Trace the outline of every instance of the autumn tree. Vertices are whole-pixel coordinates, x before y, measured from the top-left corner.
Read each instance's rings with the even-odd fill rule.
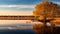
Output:
[[[36,5],[36,6],[33,12],[33,14],[35,17],[37,21],[39,20],[41,21],[42,20],[43,23],[43,26],[41,26],[41,24],[37,24],[33,26],[33,29],[37,31],[38,34],[41,31],[41,32],[44,30],[44,32],[46,32],[45,28],[46,29],[45,25],[46,26],[46,22],[47,20],[55,18],[55,17],[58,17],[58,15],[60,15],[60,11],[58,10],[58,5],[54,3],[51,2],[41,2],[41,3]],[[56,16],[57,15],[57,16]],[[38,28],[39,28],[39,29]],[[41,28],[41,29],[40,28]],[[50,30],[51,31],[51,30]],[[51,33],[51,32],[50,33]]]
[[[35,10],[34,9],[33,13],[36,18],[36,19],[43,20],[45,18],[51,18],[55,16],[57,14],[58,14],[57,10],[58,12],[57,4],[50,2],[41,2],[41,3],[36,5]]]

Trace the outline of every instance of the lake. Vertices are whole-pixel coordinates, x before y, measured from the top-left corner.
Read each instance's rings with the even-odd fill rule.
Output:
[[[13,30],[3,29],[5,30],[0,30],[0,34],[35,34],[34,30],[30,29],[24,29],[18,30],[20,29]]]

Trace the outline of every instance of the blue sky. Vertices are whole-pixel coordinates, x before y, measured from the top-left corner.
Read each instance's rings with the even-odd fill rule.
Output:
[[[24,4],[22,5],[27,4],[25,5],[29,4],[27,5],[31,4],[35,4],[40,2],[44,0],[0,0],[0,4]],[[60,0],[48,0],[51,1],[60,2]]]
[[[35,5],[43,1],[44,0],[0,0],[0,15],[13,15],[13,14],[17,15],[24,14],[22,15],[29,14],[27,15],[32,14],[32,12],[34,9]],[[60,0],[49,0],[50,2],[54,2],[58,4],[60,4]]]

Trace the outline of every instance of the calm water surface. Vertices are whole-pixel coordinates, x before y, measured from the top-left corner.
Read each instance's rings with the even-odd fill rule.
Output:
[[[34,30],[30,29],[24,29],[20,30],[18,29],[14,30],[10,30],[4,29],[6,30],[0,30],[0,34],[35,34]]]

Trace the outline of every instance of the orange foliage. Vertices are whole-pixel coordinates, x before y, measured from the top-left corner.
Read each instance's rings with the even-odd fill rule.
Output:
[[[50,2],[43,2],[41,3],[36,5],[35,10],[33,12],[34,16],[38,18],[36,19],[40,19],[40,20],[44,19],[44,17],[49,18],[51,18],[56,17],[54,16],[59,14],[60,16],[60,12],[58,12],[58,8],[57,4]],[[45,28],[44,24],[35,24],[33,27],[33,29],[37,32],[43,32],[44,30],[44,26]],[[58,20],[52,20],[51,23],[52,21],[54,25],[56,23],[54,22]],[[51,31],[51,28],[50,28],[45,29]],[[41,19],[41,18],[42,18],[43,19]]]
[[[42,14],[43,17],[52,17],[59,12],[56,11],[58,11],[57,4],[50,2],[43,2],[41,3],[36,5],[35,10],[34,9],[33,13],[35,16],[39,16],[39,18]]]

